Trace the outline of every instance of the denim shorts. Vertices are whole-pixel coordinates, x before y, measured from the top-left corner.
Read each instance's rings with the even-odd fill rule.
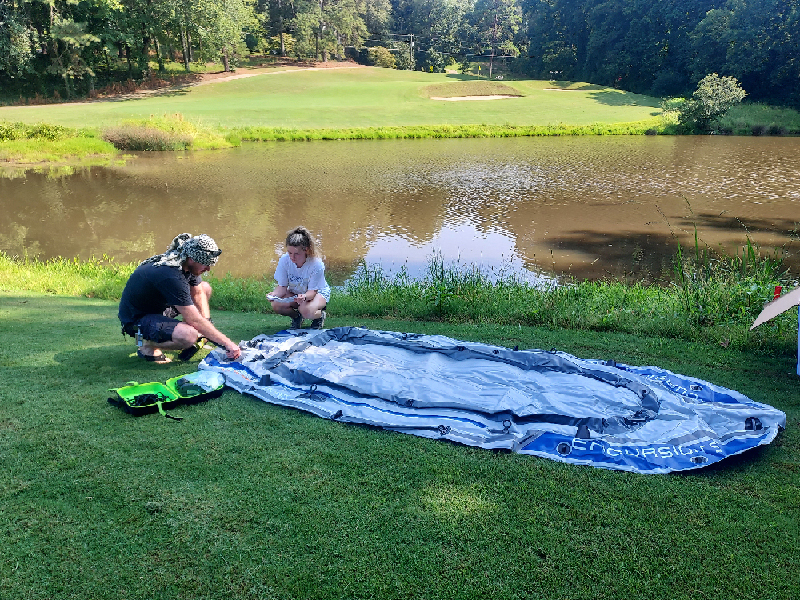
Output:
[[[151,314],[143,317],[140,321],[139,325],[144,339],[154,342],[158,344],[168,342],[172,340],[174,331],[176,327],[181,321],[159,314]],[[124,331],[130,336],[135,337],[137,329],[136,324],[132,323],[128,323],[123,326]]]

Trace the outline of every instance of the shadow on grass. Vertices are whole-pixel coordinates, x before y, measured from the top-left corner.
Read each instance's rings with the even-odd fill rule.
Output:
[[[596,102],[609,106],[649,106],[655,108],[660,108],[660,99],[622,91],[607,91],[599,91],[589,94]]]

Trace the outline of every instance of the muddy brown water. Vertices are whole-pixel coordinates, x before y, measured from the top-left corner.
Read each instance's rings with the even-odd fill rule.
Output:
[[[317,235],[333,283],[340,283],[361,264],[379,265],[389,273],[405,268],[412,277],[423,277],[432,254],[440,253],[445,262],[479,266],[491,274],[511,273],[531,279],[567,274],[578,278],[628,277],[633,279],[655,277],[669,268],[679,243],[693,249],[696,230],[700,246],[740,254],[749,237],[765,253],[781,247],[794,273],[798,270],[796,231],[800,222],[800,139],[762,137],[607,137],[322,142],[246,144],[233,150],[186,153],[144,153],[122,166],[86,168],[70,175],[54,177],[30,172],[24,177],[0,178],[0,249],[12,255],[81,257],[108,255],[121,262],[136,261],[164,250],[174,235],[183,231],[212,234],[224,251],[215,274],[258,275],[271,280],[287,229],[302,223]]]

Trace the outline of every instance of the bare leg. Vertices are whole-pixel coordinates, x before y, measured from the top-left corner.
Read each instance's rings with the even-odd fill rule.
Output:
[[[326,308],[327,300],[319,294],[317,294],[310,302],[303,302],[299,305],[298,309],[300,313],[304,318],[313,320],[321,317],[322,309]]]
[[[180,322],[176,326],[171,340],[166,342],[158,343],[148,340],[143,340],[143,344],[140,353],[146,356],[153,356],[158,357],[163,355],[162,350],[182,350],[196,343],[200,336],[196,329],[185,323]]]
[[[293,317],[297,315],[298,309],[298,304],[295,302],[290,303],[280,302],[271,302],[272,309],[276,314]]]

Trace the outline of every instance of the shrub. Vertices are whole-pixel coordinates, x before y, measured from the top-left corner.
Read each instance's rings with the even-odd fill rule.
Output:
[[[387,48],[380,46],[368,48],[368,59],[371,65],[386,68],[396,68],[396,61],[395,57]]]
[[[42,139],[54,141],[66,138],[74,134],[72,130],[64,126],[41,123],[33,125],[29,125],[19,122],[12,123],[8,122],[0,122],[0,141],[5,141],[31,139]]]
[[[163,131],[157,128],[135,125],[127,125],[108,129],[103,132],[102,138],[110,143],[119,150],[136,151],[185,150],[191,146],[193,139],[191,135],[184,133]]]
[[[440,73],[445,72],[445,67],[446,65],[444,56],[432,48],[422,54],[422,70],[426,72],[433,72]]]
[[[707,76],[700,81],[697,88],[690,99],[678,107],[678,119],[680,124],[694,129],[701,132],[709,132],[712,122],[722,117],[733,106],[739,103],[747,95],[735,77],[721,77],[714,73]]]
[[[30,139],[38,138],[53,141],[65,138],[70,134],[70,130],[64,126],[41,123],[29,127],[27,137]]]
[[[0,122],[0,141],[8,141],[20,139],[25,139],[27,136],[27,126],[22,123]]]

